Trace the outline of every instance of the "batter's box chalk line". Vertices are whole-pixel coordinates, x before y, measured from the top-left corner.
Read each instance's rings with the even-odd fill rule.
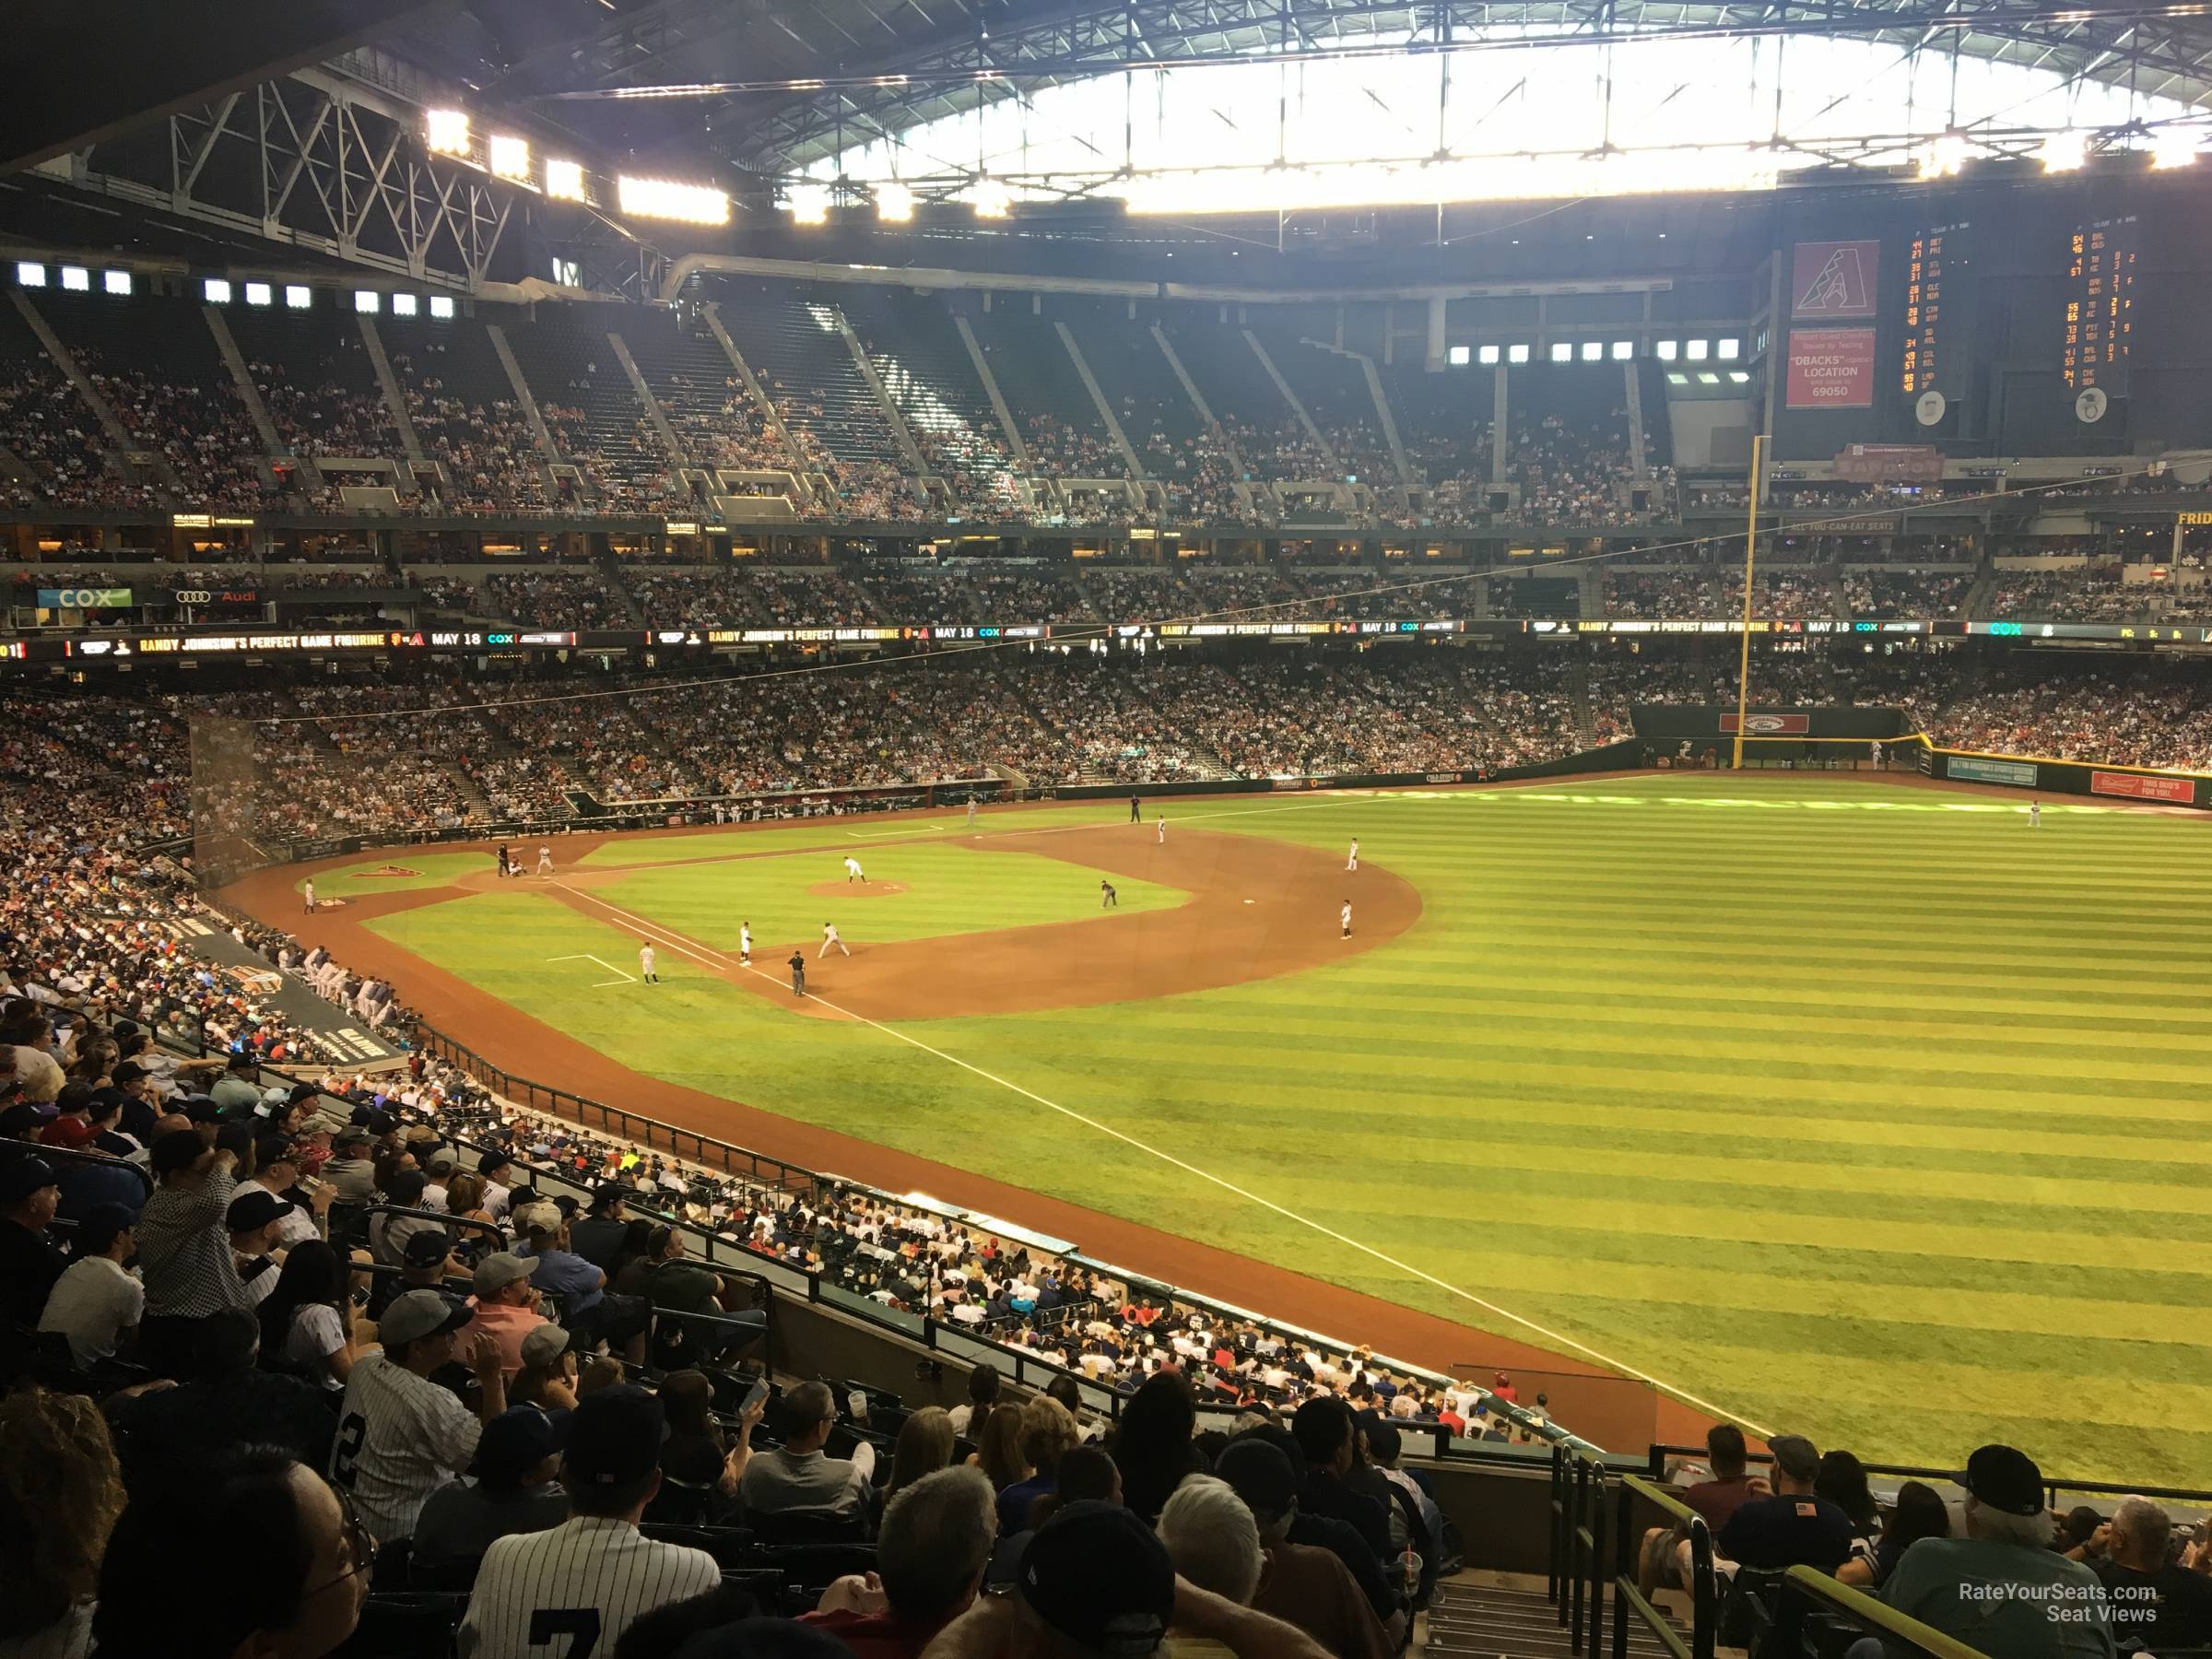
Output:
[[[629,983],[632,984],[640,982],[639,979],[615,965],[589,953],[576,953],[569,955],[547,959],[547,962],[562,962],[581,959],[589,960],[618,977],[610,980],[594,982],[590,988],[605,988]]]

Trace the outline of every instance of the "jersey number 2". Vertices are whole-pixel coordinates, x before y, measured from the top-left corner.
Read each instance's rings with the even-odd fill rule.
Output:
[[[557,1636],[566,1635],[574,1638],[561,1659],[589,1659],[601,1632],[601,1613],[596,1607],[558,1609],[537,1609],[532,1615],[528,1635],[529,1645],[535,1647],[548,1643]]]

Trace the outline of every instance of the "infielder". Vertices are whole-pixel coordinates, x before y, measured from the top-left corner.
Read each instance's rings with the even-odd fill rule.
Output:
[[[1165,820],[1163,813],[1159,818],[1157,824],[1157,841],[1159,844],[1164,844],[1165,837]]]
[[[551,877],[554,867],[549,844],[541,844],[536,873],[542,876]]]
[[[1350,842],[1347,868],[1347,872],[1357,872],[1359,865],[1359,843],[1355,836]]]
[[[741,966],[750,966],[751,935],[748,922],[742,922],[740,932],[740,957]]]
[[[826,922],[823,925],[823,942],[818,953],[818,960],[833,945],[843,954],[848,957],[852,954],[840,936],[834,924]]]
[[[848,884],[857,881],[865,882],[865,878],[861,865],[855,857],[848,855],[843,860]]]
[[[313,881],[310,878],[303,882],[303,894],[306,913],[312,914],[316,908],[316,896]]]
[[[1352,910],[1350,902],[1347,899],[1343,902],[1340,912],[1341,937],[1347,939],[1350,938],[1352,930],[1351,922]]]
[[[1118,908],[1118,896],[1115,888],[1102,878],[1100,884],[1101,894],[1101,908]]]
[[[656,953],[650,942],[641,944],[639,953],[642,981],[648,983],[657,983]]]

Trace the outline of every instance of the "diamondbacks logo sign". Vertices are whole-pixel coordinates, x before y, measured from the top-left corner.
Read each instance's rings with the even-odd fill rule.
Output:
[[[1798,242],[1794,247],[1791,292],[1793,318],[1825,320],[1873,317],[1876,313],[1876,280],[1880,245],[1877,240],[1827,242]]]

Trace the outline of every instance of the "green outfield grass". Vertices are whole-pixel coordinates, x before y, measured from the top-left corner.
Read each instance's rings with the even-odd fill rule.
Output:
[[[1371,798],[1194,804],[1194,827],[1343,848],[1416,884],[1425,911],[1410,933],[1339,966],[1206,994],[1058,1012],[910,1023],[908,1034],[1394,1259],[1394,1266],[866,1027],[802,1019],[661,954],[666,985],[589,989],[590,952],[634,971],[635,939],[526,890],[506,889],[372,922],[380,932],[643,1071],[990,1174],[1505,1334],[1530,1335],[1457,1294],[1475,1296],[1770,1429],[1794,1428],[1881,1458],[1950,1465],[1983,1440],[2012,1440],[2068,1474],[2212,1485],[2212,1087],[2202,1057],[2212,1023],[2210,825],[2047,803],[2039,830],[2015,799],[1757,774]],[[672,927],[726,943],[730,882],[788,880],[798,898],[734,889],[811,920],[822,859],[799,857],[643,871],[629,879]],[[871,874],[914,882],[916,915],[939,913],[938,882],[961,884],[953,916],[1003,914],[1013,857],[886,843],[863,855]],[[712,837],[610,846],[593,865],[657,864]],[[1120,804],[1024,816],[1037,822],[1117,821]]]

